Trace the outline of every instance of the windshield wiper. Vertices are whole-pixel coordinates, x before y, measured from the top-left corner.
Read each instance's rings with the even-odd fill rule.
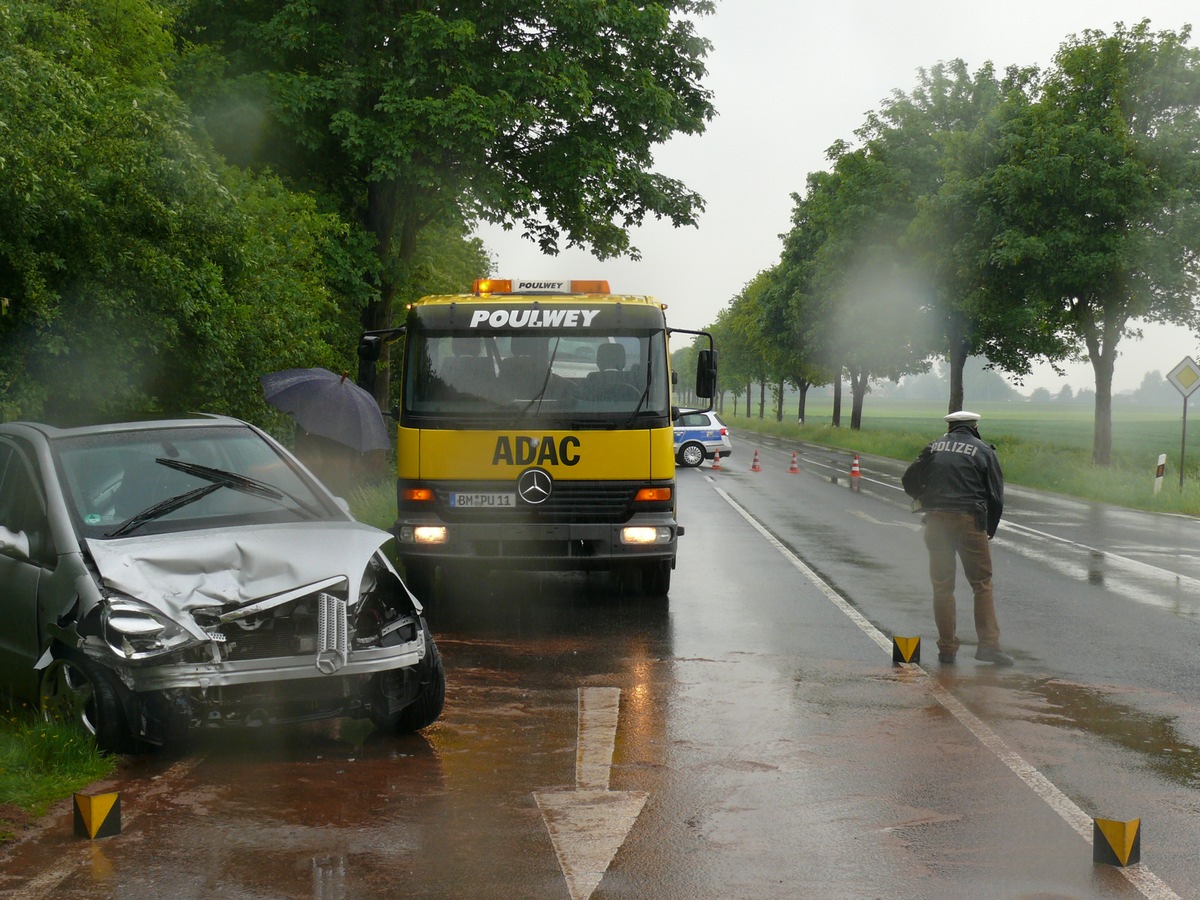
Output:
[[[322,518],[322,513],[295,495],[280,488],[249,477],[196,463],[159,457],[156,462],[165,466],[250,494],[278,502],[286,499],[314,518]]]
[[[130,533],[143,525],[197,501],[224,487],[275,501],[282,501],[286,494],[268,485],[248,477],[199,464],[165,458],[156,458],[155,463],[190,474],[210,482],[203,486],[159,502],[136,514],[111,532],[106,533],[105,537],[119,537]],[[311,515],[312,510],[296,499],[287,495],[294,502]]]
[[[277,489],[260,481],[235,473],[195,463],[165,458],[157,458],[155,463],[187,473],[222,486],[227,486],[246,493],[274,500],[284,499],[284,493]]]
[[[642,410],[648,399],[652,383],[650,365],[646,364],[646,371],[647,375],[645,388],[636,407],[623,427],[627,429],[632,426]]]
[[[556,336],[553,350],[547,363],[545,375],[541,386],[536,394],[517,414],[516,419],[521,419],[535,403],[540,404],[549,386],[553,373],[553,366],[561,338]]]
[[[166,515],[176,510],[192,503],[226,486],[222,483],[212,483],[185,493],[157,503],[135,515],[113,531],[106,533],[105,537],[117,537],[130,533],[148,522]]]

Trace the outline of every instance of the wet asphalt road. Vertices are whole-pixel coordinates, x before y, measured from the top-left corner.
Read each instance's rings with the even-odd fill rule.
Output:
[[[749,470],[754,445],[743,440],[721,470],[680,471],[680,518],[687,527],[669,601],[621,596],[602,577],[474,575],[451,579],[430,604],[429,619],[446,664],[449,695],[442,720],[419,736],[393,739],[357,722],[197,737],[187,754],[136,759],[100,788],[122,792],[123,834],[92,842],[74,838],[67,804],[18,845],[0,853],[0,890],[18,897],[545,897],[1200,897],[1200,663],[1199,525],[1193,520],[1132,514],[1010,489],[1009,515],[993,546],[1002,641],[1018,662],[1009,670],[973,661],[969,606],[960,592],[963,649],[956,667],[938,666],[919,518],[908,513],[895,464],[863,459],[858,491],[848,489],[849,455],[761,442],[761,472]],[[1092,864],[1090,818],[1142,819],[1142,865],[1125,869]],[[892,666],[891,636],[923,636],[922,665]],[[799,473],[788,472],[792,449],[798,449]]]

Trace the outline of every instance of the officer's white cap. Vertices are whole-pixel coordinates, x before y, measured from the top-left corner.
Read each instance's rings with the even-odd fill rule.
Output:
[[[949,414],[944,417],[948,423],[978,422],[981,418],[980,414],[964,410],[960,410]]]

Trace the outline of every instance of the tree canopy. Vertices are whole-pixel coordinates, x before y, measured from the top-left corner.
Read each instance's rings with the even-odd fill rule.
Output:
[[[840,140],[830,149],[830,170],[809,174],[773,277],[776,310],[789,305],[801,322],[784,329],[775,320],[766,340],[784,344],[762,352],[772,384],[800,366],[827,367],[835,386],[835,425],[841,379],[848,374],[855,396],[854,428],[870,379],[918,372],[937,359],[949,363],[949,409],[964,406],[963,364],[974,354],[1017,376],[1028,374],[1034,361],[1087,357],[1095,374],[1094,462],[1107,465],[1111,452],[1111,386],[1118,345],[1139,320],[1200,327],[1197,296],[1200,248],[1200,53],[1188,46],[1191,30],[1153,32],[1146,22],[1069,37],[1046,72],[1013,67],[998,79],[988,65],[973,74],[958,60],[921,72],[916,90],[896,93],[858,130],[859,147]],[[729,320],[738,321],[748,298],[734,297]]]
[[[235,4],[209,0],[190,0],[183,33],[194,46],[188,72],[189,96],[219,148],[241,163],[275,167],[295,184],[315,184],[336,197],[343,214],[373,236],[380,261],[363,324],[370,328],[390,328],[396,294],[414,281],[410,267],[419,233],[430,224],[489,222],[518,226],[548,254],[567,246],[588,247],[599,257],[636,253],[628,233],[648,216],[667,219],[677,226],[695,224],[702,199],[677,180],[653,171],[653,148],[675,134],[699,134],[714,113],[709,92],[701,83],[708,43],[695,33],[693,17],[712,12],[710,0],[546,4],[540,0],[509,0],[484,4],[382,2],[348,8],[342,0],[256,0]],[[387,394],[387,357],[378,365],[377,397]]]

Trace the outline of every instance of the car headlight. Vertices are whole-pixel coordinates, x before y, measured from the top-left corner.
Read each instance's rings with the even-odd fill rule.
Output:
[[[134,599],[113,597],[106,600],[101,613],[102,631],[105,641],[116,655],[129,659],[141,659],[168,653],[190,642],[192,637],[177,624],[148,605]]]

